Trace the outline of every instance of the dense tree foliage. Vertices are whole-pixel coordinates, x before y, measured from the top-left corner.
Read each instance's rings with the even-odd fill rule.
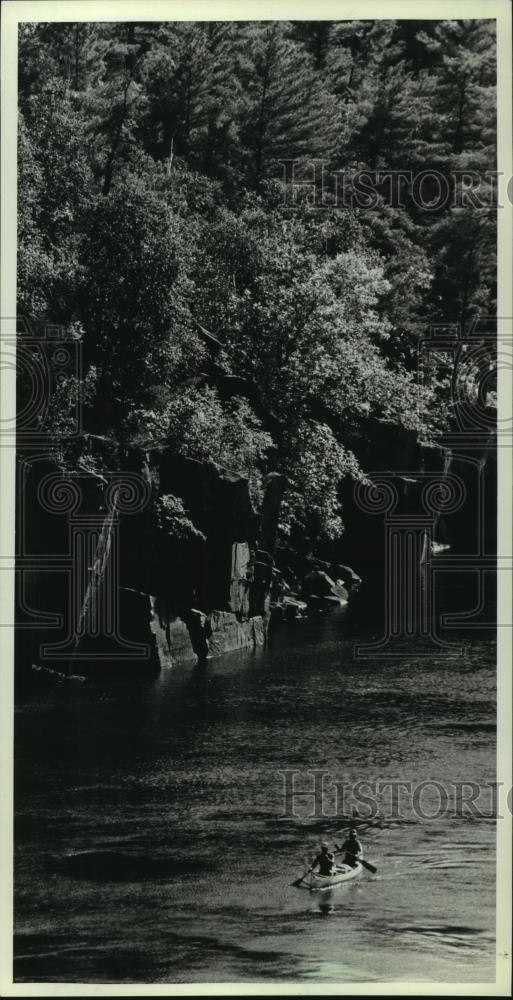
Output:
[[[342,479],[363,476],[361,439],[368,457],[369,429],[377,420],[431,441],[448,419],[447,371],[437,366],[417,380],[417,345],[431,322],[459,322],[463,327],[495,309],[495,218],[490,180],[479,187],[488,204],[468,197],[468,185],[495,166],[495,43],[491,21],[323,21],[319,22],[28,24],[20,28],[19,229],[18,266],[20,314],[36,329],[49,322],[61,324],[84,345],[83,385],[69,379],[52,407],[56,439],[66,439],[66,402],[82,392],[86,428],[118,439],[214,461],[248,476],[257,502],[264,472],[277,469],[288,476],[282,530],[317,540],[336,538],[344,528],[339,499]],[[361,171],[405,174],[393,190],[379,180],[362,190]],[[420,170],[432,172],[416,195],[412,177]],[[443,177],[449,197],[436,200]],[[298,187],[289,187],[293,160]]]

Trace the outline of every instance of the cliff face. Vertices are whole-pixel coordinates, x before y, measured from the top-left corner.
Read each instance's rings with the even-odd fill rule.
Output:
[[[78,445],[72,470],[65,471],[38,453],[19,456],[17,558],[17,660],[22,672],[33,664],[78,674],[110,668],[156,671],[175,662],[199,660],[264,643],[271,614],[278,622],[341,606],[357,591],[353,611],[367,618],[370,612],[383,613],[384,597],[403,568],[399,560],[394,581],[390,580],[387,552],[391,533],[415,533],[416,566],[425,565],[426,546],[437,559],[437,575],[453,590],[461,574],[471,575],[479,608],[490,589],[495,547],[496,459],[493,436],[466,448],[420,448],[414,435],[405,435],[393,453],[394,436],[379,450],[387,464],[370,472],[369,484],[348,483],[342,498],[346,530],[340,541],[312,554],[310,540],[305,539],[305,550],[276,543],[285,478],[274,472],[267,477],[259,510],[253,508],[247,479],[208,462],[201,462],[166,451],[121,450],[115,443],[85,435]]]
[[[380,619],[385,615],[389,592],[395,588],[414,589],[420,571],[428,574],[434,591],[461,614],[462,627],[476,628],[486,621],[489,607],[489,621],[493,620],[495,595],[497,471],[496,437],[493,428],[482,434],[449,434],[436,446],[421,446],[413,432],[398,433],[396,428],[378,425],[367,459],[368,485],[346,482],[341,494],[346,531],[334,548],[334,558],[354,566],[364,580],[353,606],[353,612],[363,621],[371,614]],[[407,537],[415,552],[410,566],[407,551],[400,547]],[[399,631],[401,609],[397,609]]]
[[[284,478],[273,474],[265,482],[261,510],[253,509],[247,479],[210,463],[199,462],[166,451],[151,453],[133,451],[123,456],[123,471],[109,472],[89,440],[71,473],[36,457],[20,459],[23,507],[19,533],[25,551],[17,563],[23,582],[17,602],[26,619],[17,643],[17,660],[23,668],[33,663],[78,673],[115,666],[154,670],[177,661],[199,660],[236,649],[252,647],[265,641],[270,613],[270,591],[274,560],[272,555]]]
[[[152,504],[147,511],[145,533],[151,540],[149,548],[143,552],[138,544],[142,525],[127,525],[130,535],[123,545],[124,550],[139,551],[139,566],[127,571],[127,581],[135,587],[144,579],[151,606],[151,628],[160,664],[168,664],[176,660],[202,659],[233,650],[261,644],[265,641],[269,618],[270,589],[273,560],[271,554],[262,551],[262,539],[268,540],[276,528],[283,485],[282,477],[270,476],[266,482],[262,510],[255,511],[250,499],[248,479],[213,465],[164,452],[149,456],[147,466],[153,489]],[[175,512],[166,520],[154,518],[160,506]],[[175,500],[180,501],[186,514],[184,519]]]

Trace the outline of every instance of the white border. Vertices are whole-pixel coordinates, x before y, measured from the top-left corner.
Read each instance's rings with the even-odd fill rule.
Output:
[[[16,230],[17,24],[24,21],[236,20],[411,19],[456,19],[491,18],[497,20],[498,93],[498,169],[502,174],[498,234],[498,316],[505,317],[498,332],[503,351],[511,352],[511,321],[513,306],[511,283],[512,208],[505,188],[512,175],[511,8],[509,0],[390,0],[361,0],[357,5],[349,0],[305,2],[246,0],[144,0],[87,0],[83,2],[4,0],[2,7],[1,64],[2,138],[1,245],[2,274],[0,317],[15,317],[16,268],[14,251]],[[505,818],[497,824],[497,977],[495,983],[371,983],[367,984],[249,983],[157,985],[138,984],[12,983],[12,887],[13,669],[13,634],[10,628],[1,628],[0,773],[3,789],[3,806],[0,833],[0,928],[0,992],[1,996],[274,995],[400,995],[509,996],[511,980],[511,817],[506,806],[506,792],[512,785],[511,752],[512,657],[511,626],[499,628],[498,661],[498,781],[503,783],[500,812]],[[14,557],[15,449],[1,447],[0,452],[1,493],[0,498],[0,553]],[[512,552],[511,496],[513,492],[512,441],[498,450],[499,474],[498,519],[499,554],[506,563]],[[510,419],[513,396],[512,367],[499,369],[499,419]],[[0,621],[13,621],[13,571],[0,573]],[[14,371],[2,371],[0,418],[5,419],[15,413]],[[499,621],[511,622],[511,574],[498,572]],[[2,338],[15,332],[14,320],[2,320]]]

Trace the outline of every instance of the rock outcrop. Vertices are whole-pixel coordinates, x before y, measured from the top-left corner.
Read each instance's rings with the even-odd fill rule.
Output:
[[[301,595],[310,607],[314,607],[320,609],[332,607],[339,607],[347,604],[349,593],[341,582],[336,582],[328,576],[326,572],[319,570],[312,570],[303,580]]]
[[[20,460],[23,485],[23,524],[19,530],[25,551],[18,564],[21,582],[17,608],[21,617],[17,653],[21,667],[38,666],[81,673],[116,668],[155,671],[174,662],[199,660],[265,643],[270,613],[270,596],[274,559],[268,548],[274,547],[284,478],[273,474],[266,479],[261,510],[253,509],[247,479],[209,462],[201,462],[166,451],[147,453],[132,450],[100,460],[89,439],[71,471],[37,458]]]
[[[422,538],[432,542],[427,547],[453,574],[466,568],[470,553],[480,589],[495,549],[496,459],[492,435],[472,447],[421,449],[413,434],[406,434],[395,453],[379,425],[388,466],[369,472],[372,482],[357,489],[349,481],[341,492],[346,530],[339,542],[320,545],[320,558],[312,554],[312,540],[300,538],[294,546],[278,540],[278,528],[285,478],[275,472],[267,476],[259,510],[253,507],[247,478],[209,462],[196,461],[166,450],[148,452],[122,447],[106,438],[83,435],[67,468],[37,452],[20,452],[18,486],[16,656],[22,672],[45,666],[57,676],[115,669],[154,672],[176,662],[192,662],[265,643],[269,621],[292,621],[351,602],[352,613],[368,615],[370,610],[383,608],[387,535],[399,523],[418,525],[419,566],[422,562]]]

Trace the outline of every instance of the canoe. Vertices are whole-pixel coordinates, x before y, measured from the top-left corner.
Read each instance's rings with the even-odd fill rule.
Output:
[[[363,872],[363,867],[359,862],[353,867],[346,865],[339,865],[333,874],[328,876],[323,876],[315,872],[305,875],[302,885],[312,891],[326,891],[357,878]]]

